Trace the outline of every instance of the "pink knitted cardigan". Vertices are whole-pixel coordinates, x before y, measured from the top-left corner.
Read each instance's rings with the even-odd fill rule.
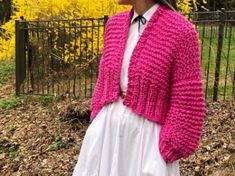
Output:
[[[128,69],[128,84],[125,96],[122,103],[127,106],[142,117],[163,125],[160,132],[159,148],[162,156],[166,162],[170,163],[182,157],[186,157],[194,153],[198,146],[202,131],[205,114],[205,102],[202,83],[199,42],[198,35],[192,23],[179,13],[171,10],[160,4],[158,9],[155,11],[139,39],[131,57]],[[110,18],[106,24],[104,36],[104,43],[101,60],[100,59],[98,78],[96,82],[91,101],[91,113],[90,120],[92,121],[101,110],[103,106],[118,100],[120,88],[120,74],[125,47],[125,44],[127,40],[130,21],[133,14],[133,6],[132,9],[127,11],[117,13]]]

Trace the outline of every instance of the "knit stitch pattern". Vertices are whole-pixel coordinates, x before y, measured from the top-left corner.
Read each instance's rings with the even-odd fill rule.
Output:
[[[122,103],[130,108],[141,117],[163,125],[160,134],[159,147],[161,155],[168,164],[183,157],[187,157],[195,152],[199,144],[203,126],[205,114],[205,102],[203,88],[198,34],[192,23],[179,13],[171,10],[160,4],[158,9],[154,12],[145,29],[139,39],[133,51],[128,68],[128,84],[125,96]],[[133,6],[132,9],[127,11],[117,13],[108,19],[106,24],[104,36],[104,43],[101,60],[100,59],[98,76],[93,93],[91,101],[91,113],[90,120],[92,121],[98,114],[103,106],[118,100],[120,89],[120,75],[125,46],[127,40],[130,21],[133,14]]]

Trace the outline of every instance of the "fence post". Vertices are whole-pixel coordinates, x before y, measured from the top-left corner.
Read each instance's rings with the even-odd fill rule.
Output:
[[[15,23],[15,60],[16,70],[15,74],[16,78],[16,95],[18,96],[20,93],[20,87],[26,76],[26,67],[25,42],[25,30],[26,32],[25,26],[26,28],[25,24],[18,20],[16,20]]]
[[[108,20],[109,16],[108,15],[104,15],[104,28]]]
[[[217,54],[216,58],[215,75],[213,91],[213,101],[217,101],[218,97],[219,81],[220,72],[221,58],[222,49],[223,43],[224,29],[225,13],[225,9],[223,8],[222,7],[220,12],[219,10],[219,24],[218,39]]]

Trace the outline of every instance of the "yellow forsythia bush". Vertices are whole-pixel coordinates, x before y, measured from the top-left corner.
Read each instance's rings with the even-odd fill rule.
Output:
[[[110,16],[118,12],[126,10],[131,8],[131,6],[118,5],[116,0],[65,0],[61,1],[55,0],[12,0],[13,8],[14,10],[10,21],[9,21],[0,27],[0,59],[13,59],[15,52],[15,20],[20,18],[22,16],[27,20],[55,19],[74,19],[82,17],[102,17],[106,15]],[[194,9],[197,5],[196,0],[178,0],[177,5],[182,13],[187,13],[191,11],[194,6]],[[64,60],[69,60],[69,53],[71,51],[68,47],[69,45],[72,46],[74,45],[75,41],[71,41],[70,45],[66,42],[64,47],[68,49],[65,50]],[[101,40],[100,45],[104,44]],[[79,50],[79,48],[76,49]]]

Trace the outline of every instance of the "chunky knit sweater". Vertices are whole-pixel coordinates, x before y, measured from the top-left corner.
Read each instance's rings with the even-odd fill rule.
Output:
[[[170,163],[182,157],[187,157],[195,152],[198,146],[202,131],[205,114],[205,102],[202,83],[202,79],[199,42],[198,35],[193,25],[183,16],[177,12],[173,11],[162,5],[160,5],[158,9],[154,12],[145,29],[139,39],[133,51],[128,68],[128,84],[125,96],[122,103],[141,116],[161,125],[159,145],[160,152],[166,162]],[[97,115],[103,106],[118,100],[120,89],[120,74],[125,46],[127,40],[130,23],[134,8],[133,9],[117,13],[108,19],[106,24],[104,36],[104,44],[102,52],[102,56],[99,65],[99,71],[91,101],[91,113],[90,120],[92,121]]]

